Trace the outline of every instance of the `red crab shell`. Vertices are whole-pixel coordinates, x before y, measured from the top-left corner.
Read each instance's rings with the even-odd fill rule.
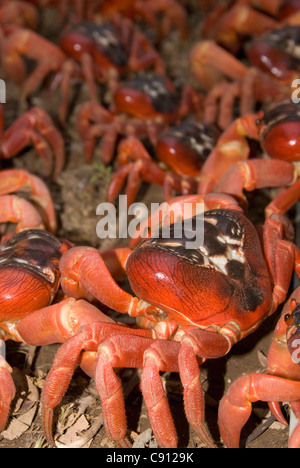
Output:
[[[59,268],[59,262],[61,255],[61,244],[55,237],[48,233],[40,230],[28,230],[14,236],[7,242],[0,246],[0,322],[19,320],[26,315],[50,304],[57,291],[60,277]]]
[[[226,210],[215,210],[204,213],[204,244],[198,248],[187,250],[184,245],[187,239],[178,239],[171,235],[168,239],[152,238],[143,241],[128,259],[127,270],[129,281],[135,294],[147,302],[159,307],[168,315],[183,325],[194,325],[201,328],[211,327],[217,329],[229,322],[234,322],[241,328],[242,337],[253,331],[270,311],[272,288],[267,267],[263,255],[259,238],[253,225],[242,213]]]

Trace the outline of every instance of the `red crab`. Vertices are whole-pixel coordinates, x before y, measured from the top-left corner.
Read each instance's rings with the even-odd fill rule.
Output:
[[[258,373],[242,376],[230,386],[220,403],[219,410],[219,425],[222,437],[227,447],[235,448],[239,446],[240,433],[251,414],[252,403],[260,400],[268,402],[273,415],[283,424],[287,424],[279,405],[280,402],[289,402],[298,422],[289,441],[289,448],[300,448],[299,404],[300,398],[300,383],[299,350],[293,348],[289,352],[287,341],[292,344],[296,338],[295,330],[299,333],[300,288],[297,288],[291,296],[291,300],[287,302],[275,330],[273,341],[268,354],[266,373]],[[295,346],[299,348],[299,339]]]
[[[70,13],[72,14],[71,19],[75,22],[80,22],[86,19],[92,21],[104,18],[110,18],[117,13],[132,19],[141,18],[146,21],[157,30],[160,35],[166,35],[174,25],[184,37],[187,31],[187,25],[186,10],[178,0],[144,0],[141,2],[137,0],[71,0],[25,0],[39,7],[53,7],[57,8],[61,18],[70,20]],[[208,0],[201,0],[206,2]]]
[[[130,71],[138,71],[150,68],[154,68],[155,72],[159,74],[164,74],[165,70],[163,62],[159,54],[148,39],[134,25],[132,21],[119,15],[114,15],[109,21],[97,23],[93,22],[82,22],[68,29],[62,36],[60,40],[60,45],[62,49],[68,56],[80,63],[82,71],[90,90],[90,97],[97,101],[98,94],[96,86],[96,80],[103,81],[104,78],[110,85],[111,89],[115,89],[116,83],[120,74]]]
[[[282,82],[273,76],[268,75],[265,71],[255,67],[249,68],[233,55],[212,41],[201,41],[192,48],[190,55],[191,71],[204,89],[208,91],[204,107],[205,114],[204,118],[207,123],[217,123],[224,131],[234,119],[234,114],[235,110],[234,105],[236,100],[239,99],[239,115],[245,116],[254,110],[257,103],[264,104],[276,102],[280,103],[282,100],[290,98],[291,94],[291,83]],[[289,60],[279,55],[282,69],[288,69]],[[297,66],[294,66],[294,73],[297,74]]]
[[[10,79],[21,87],[21,98],[24,100],[39,87],[50,73],[61,71],[66,61],[66,56],[55,44],[49,41],[30,29],[21,28],[14,25],[4,25],[2,29],[3,40],[2,45],[2,63],[4,76]],[[32,72],[28,75],[24,58],[36,62],[36,66]]]
[[[298,78],[299,60],[297,53],[300,37],[300,29],[299,24],[295,26],[289,26],[278,28],[264,35],[254,38],[245,48],[245,53],[252,68],[249,68],[223,48],[212,41],[203,41],[195,45],[191,52],[190,58],[192,71],[202,86],[209,90],[205,110],[207,123],[216,122],[216,117],[218,113],[218,104],[220,100],[220,126],[224,129],[231,123],[234,110],[235,99],[240,98],[240,115],[244,116],[253,111],[255,103],[262,103],[279,102],[285,99],[290,99],[293,82]]]
[[[57,225],[55,212],[53,202],[47,186],[41,179],[23,170],[12,169],[0,171],[0,223],[16,223],[16,232],[18,232],[32,228],[47,228],[51,233],[55,233]],[[15,194],[16,192],[29,192],[29,201]]]
[[[153,429],[159,445],[163,447],[175,447],[177,442],[176,433],[159,373],[163,371],[179,372],[184,388],[185,411],[189,422],[207,444],[213,445],[204,423],[204,405],[199,366],[207,359],[213,359],[227,354],[235,343],[255,330],[266,317],[274,312],[285,299],[295,264],[297,249],[293,243],[283,239],[291,236],[290,225],[285,218],[275,216],[265,222],[263,253],[261,241],[254,226],[246,217],[234,199],[225,195],[210,194],[205,197],[194,196],[175,199],[169,204],[170,210],[175,209],[174,220],[182,219],[182,204],[191,203],[198,216],[191,218],[188,226],[180,237],[177,230],[181,224],[176,223],[170,227],[169,235],[164,236],[163,231],[143,240],[139,247],[124,257],[124,266],[135,297],[120,288],[109,273],[99,251],[86,247],[78,247],[70,250],[61,258],[62,286],[66,294],[79,298],[91,293],[102,303],[115,310],[136,317],[138,326],[149,330],[125,328],[128,338],[124,339],[112,325],[94,324],[82,328],[78,334],[62,345],[56,356],[53,367],[47,377],[42,393],[43,423],[48,440],[53,444],[52,427],[53,410],[60,401],[69,384],[76,365],[80,361],[82,351],[98,352],[94,373],[95,382],[100,395],[107,434],[121,446],[126,447],[130,445],[126,435],[126,420],[121,383],[113,369],[124,367],[142,368],[141,387]],[[191,249],[186,249],[186,243],[192,239],[191,232],[200,220],[203,224],[205,236],[203,244],[196,243]],[[280,266],[280,271],[274,269],[274,263]],[[141,335],[143,331],[151,334]]]
[[[4,131],[4,117],[3,113],[4,109],[0,104],[0,159],[10,159],[24,149],[32,142],[38,154],[45,162],[46,168],[45,175],[49,176],[52,172],[55,179],[63,168],[65,161],[65,154],[64,141],[60,133],[55,126],[50,116],[43,110],[37,107],[32,108],[20,116],[9,128]],[[56,159],[53,165],[53,154]]]
[[[0,2],[0,24],[12,24],[25,27],[28,27],[35,30],[38,24],[38,13],[35,7],[23,1],[15,0],[6,0]]]
[[[71,245],[67,242],[61,242],[48,232],[38,229],[32,229],[20,233],[8,238],[5,242],[0,244],[0,305],[0,340],[12,340],[36,346],[63,342],[78,331],[81,326],[91,322],[112,322],[109,318],[100,312],[97,308],[86,302],[68,299],[50,306],[56,295],[60,283],[59,261],[62,255]],[[12,369],[4,358],[0,355],[0,432],[5,428],[11,403],[15,393],[15,386],[11,375]]]
[[[68,299],[49,305],[58,299],[57,294],[60,283],[59,261],[63,253],[72,246],[68,241],[60,241],[51,234],[41,229],[29,229],[29,218],[25,226],[21,227],[26,230],[15,235],[11,234],[5,236],[0,244],[0,340],[13,340],[35,346],[41,346],[54,343],[61,343],[79,332],[80,327],[89,323],[114,323],[111,319],[94,306],[83,300]],[[10,409],[10,405],[15,393],[15,386],[11,375],[12,369],[0,354],[0,433],[5,427]],[[116,276],[120,273],[119,260],[124,254],[124,249],[112,253],[108,252],[104,256],[109,269]],[[83,355],[82,360],[87,370],[90,360],[90,356]],[[117,329],[125,327],[115,325]]]
[[[117,13],[132,19],[142,19],[148,22],[158,33],[159,37],[165,37],[174,26],[180,33],[183,38],[187,35],[187,14],[185,9],[179,0],[145,0],[141,2],[137,0],[103,0],[103,1],[94,2],[94,6],[92,5],[88,14],[89,18],[93,20],[99,16],[102,17],[110,17]]]
[[[196,193],[198,184],[197,177],[205,160],[217,143],[220,133],[219,129],[213,125],[209,125],[199,122],[183,122],[175,126],[172,126],[159,136],[155,150],[160,166],[154,161],[140,140],[134,137],[123,140],[118,147],[117,162],[119,169],[114,173],[108,189],[108,200],[113,202],[127,180],[126,191],[128,207],[134,202],[142,180],[164,186],[164,197],[166,201],[172,198],[174,190],[183,194]]]
[[[53,91],[59,84],[61,95],[61,103],[58,110],[58,114],[62,121],[65,117],[68,109],[70,89],[69,88],[71,78],[74,77],[81,81],[84,77],[79,66],[75,61],[71,59],[56,45],[32,30],[18,27],[14,25],[4,25],[2,28],[2,48],[1,53],[4,76],[17,84],[21,88],[20,99],[22,105],[38,88],[42,88],[47,78],[52,78],[49,91]],[[27,62],[29,61],[35,64],[33,70],[28,71]]]
[[[250,191],[255,187],[279,187],[291,185],[298,179],[297,168],[293,163],[297,163],[300,157],[299,142],[299,127],[300,123],[298,106],[290,102],[276,106],[265,113],[252,114],[236,120],[224,133],[219,139],[217,145],[204,164],[200,176],[199,193],[207,193],[213,190],[222,192],[225,186],[229,189],[229,193],[233,195],[241,194],[243,188]],[[250,152],[248,138],[258,140],[269,159],[259,161],[255,160],[247,162]],[[259,166],[265,169],[255,169]]]
[[[84,152],[87,162],[91,161],[95,148],[97,138],[103,137],[102,146],[102,159],[107,164],[112,160],[118,135],[133,136],[148,136],[151,142],[155,146],[157,142],[158,134],[170,124],[178,121],[192,111],[200,118],[202,113],[202,98],[192,87],[185,87],[182,92],[182,98],[179,97],[173,84],[167,77],[160,75],[152,75],[150,76],[140,76],[130,81],[122,83],[115,92],[113,98],[113,105],[110,111],[100,104],[95,102],[88,102],[82,105],[78,113],[77,122],[78,131],[84,141]]]
[[[57,9],[59,15],[62,20],[70,20],[70,18],[75,21],[81,21],[85,18],[86,12],[86,6],[91,3],[95,2],[95,0],[25,0],[26,2],[34,5],[39,8],[52,7]]]
[[[289,24],[299,24],[299,15],[298,15],[300,4],[299,0],[286,1],[276,0],[264,1],[242,0],[238,0],[228,5],[228,2],[220,2],[207,18],[202,29],[202,37],[212,39],[235,54],[241,49],[244,40],[250,37],[262,35],[270,31]]]
[[[288,0],[284,1],[280,8],[278,15],[279,20],[284,20],[289,17],[289,23],[293,23],[293,18],[298,18],[298,15],[300,7],[300,1],[298,0]]]
[[[266,34],[251,41],[246,48],[246,55],[250,61],[251,65],[261,70],[285,85],[290,89],[292,82],[298,78],[300,61],[297,52],[300,41],[300,25],[295,26],[288,26],[274,30]]]

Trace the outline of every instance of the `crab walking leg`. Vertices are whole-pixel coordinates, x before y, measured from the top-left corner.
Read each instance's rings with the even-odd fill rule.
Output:
[[[57,177],[64,165],[65,161],[65,151],[63,138],[59,131],[55,127],[51,117],[43,110],[36,107],[31,109],[20,117],[15,123],[4,132],[1,138],[1,158],[5,159],[9,159],[18,153],[32,142],[37,152],[46,164],[46,175],[49,176],[52,169],[52,152],[55,156],[55,164],[53,177]],[[3,117],[0,119],[3,121]]]
[[[24,190],[29,192],[30,199],[43,209],[44,212],[47,217],[47,227],[51,233],[55,233],[57,226],[55,210],[51,195],[47,186],[40,178],[31,174],[24,170],[14,169],[0,171],[0,196],[10,194]]]
[[[14,382],[11,375],[12,371],[11,367],[8,364],[2,355],[0,355],[0,434],[4,430],[8,417],[11,403],[15,395],[16,390],[15,387]],[[0,345],[1,349],[4,343],[3,341]]]
[[[289,447],[292,448],[299,448],[300,446],[300,401],[295,401],[297,402],[291,402],[290,405],[291,409],[290,420],[290,432]]]
[[[220,137],[216,146],[207,159],[203,166],[200,174],[199,193],[206,194],[214,190],[224,174],[233,166],[239,162],[248,160],[250,152],[249,145],[247,141],[247,136],[258,140],[258,131],[255,121],[261,117],[260,113],[248,116],[239,118],[228,127]]]
[[[300,399],[300,382],[296,381],[292,381],[279,377],[266,374],[254,374],[239,378],[230,388],[226,395],[222,398],[219,408],[219,425],[222,437],[227,447],[234,448],[239,448],[240,433],[250,416],[252,408],[252,403],[258,401],[293,401]],[[296,443],[300,447],[300,438],[297,438]]]
[[[293,185],[275,197],[270,204],[266,207],[266,215],[270,217],[272,213],[276,213],[281,214],[288,212],[291,207],[299,200],[300,196],[300,179],[298,179]]]
[[[178,372],[178,356],[180,348],[180,343],[172,342],[159,341],[152,344],[146,351],[144,355],[144,364],[141,381],[141,388],[149,414],[149,418],[156,438],[160,446],[166,448],[177,448],[177,437],[175,428],[159,372],[166,370],[174,372]]]
[[[22,341],[33,346],[40,346],[48,344],[65,342],[71,336],[77,333],[80,327],[88,323],[103,322],[113,323],[113,321],[94,306],[82,300],[78,301],[71,298],[54,305],[38,310],[26,316],[22,319],[13,327],[8,323],[7,330],[11,336],[18,342]],[[0,354],[0,433],[4,428],[8,417],[10,405],[15,393],[15,388],[13,380],[11,376],[12,369]],[[0,327],[5,329],[5,323],[3,322]],[[1,350],[3,347],[3,342],[1,339],[0,344]]]
[[[42,394],[42,415],[44,430],[49,443],[55,445],[52,433],[53,413],[54,409],[60,402],[69,385],[76,366],[80,362],[82,351],[97,351],[100,344],[108,339],[113,335],[120,336],[121,342],[127,343],[130,348],[130,355],[139,360],[138,364],[142,365],[140,353],[136,353],[137,347],[131,344],[133,335],[141,337],[151,337],[151,331],[143,330],[134,330],[112,323],[106,323],[102,322],[84,326],[79,332],[64,343],[58,351],[54,360],[53,365],[46,379]],[[122,362],[119,367],[131,367],[131,361]],[[122,446],[128,446],[128,442],[125,440],[121,440]],[[95,382],[99,385],[99,374],[95,376]],[[104,382],[109,385],[111,381],[107,381],[104,373]],[[129,337],[124,340],[124,335]],[[122,421],[125,419],[120,416]],[[148,340],[147,345],[149,346]]]
[[[300,250],[291,241],[294,235],[293,228],[288,219],[280,215],[272,215],[272,217],[267,219],[265,225],[264,237],[265,253],[266,258],[270,267],[270,273],[273,279],[274,285],[273,297],[274,309],[281,303],[285,301],[287,292],[290,286],[290,282],[294,269],[297,275],[299,273],[300,257]],[[272,245],[276,245],[276,249],[273,248]]]
[[[177,446],[176,432],[159,372],[167,370],[173,372],[179,372],[184,389],[184,406],[187,419],[202,440],[210,447],[215,447],[212,439],[205,425],[204,396],[200,378],[200,365],[208,358],[216,358],[226,354],[230,349],[232,345],[229,339],[220,334],[203,330],[193,330],[185,334],[181,343],[165,341],[156,341],[144,352],[144,364],[141,382],[142,391],[149,414],[150,421],[157,440],[160,446],[168,448]]]
[[[225,355],[229,352],[235,341],[234,333],[229,336],[224,336],[220,333],[216,333],[205,330],[196,329],[188,331],[183,338],[179,354],[179,367],[180,375],[184,390],[184,396],[185,412],[188,420],[202,441],[206,443],[209,447],[215,447],[205,424],[204,401],[204,395],[201,383],[199,363],[203,363],[208,359],[214,359]]]
[[[15,386],[11,375],[12,371],[11,367],[8,364],[5,359],[5,342],[2,340],[0,340],[0,434],[5,427],[7,420],[10,408],[11,402],[15,395]]]
[[[204,88],[209,89],[215,84],[219,82],[223,75],[236,79],[243,79],[246,75],[248,71],[247,67],[224,49],[220,47],[212,41],[207,40],[196,44],[191,50],[190,55],[191,72]],[[219,59],[216,61],[215,57]],[[217,62],[218,68],[216,65]]]
[[[35,207],[31,203],[26,200],[15,195],[6,195],[1,197],[0,198],[0,223],[7,223],[5,222],[17,223],[16,232],[20,232],[27,229],[45,229],[42,219],[39,213]]]
[[[228,37],[231,39],[224,41],[226,45],[231,46],[237,40],[237,36],[256,35],[261,35],[264,33],[279,27],[279,23],[266,15],[255,10],[250,6],[237,4],[239,5],[230,9],[223,17],[219,33],[221,37]]]
[[[36,125],[38,129],[43,137],[46,143],[51,149],[55,156],[54,170],[53,175],[54,179],[59,175],[63,168],[65,163],[65,145],[64,140],[61,134],[54,125],[52,119],[42,110],[38,108],[33,108],[30,112],[36,120]],[[42,156],[41,150],[40,155]]]
[[[120,367],[143,368],[143,354],[153,341],[151,338],[145,338],[146,334],[143,333],[144,336],[134,336],[135,331],[141,332],[141,330],[132,330],[132,335],[125,341],[123,336],[113,336],[99,347],[95,375],[95,384],[100,396],[103,416],[106,429],[111,438],[117,442],[120,447],[130,447],[130,443],[126,436],[127,426],[123,394],[120,380],[115,373],[114,368]],[[133,352],[133,349],[138,351]]]
[[[115,322],[94,306],[84,300],[78,300],[70,298],[63,301],[41,309],[34,312],[26,316],[17,323],[15,328],[18,335],[23,341],[31,345],[36,346],[65,342],[69,338],[77,333],[81,327],[90,323],[101,322],[113,323]]]
[[[254,159],[247,161],[239,162],[235,164],[229,164],[226,171],[222,176],[214,190],[217,193],[228,193],[232,196],[236,196],[240,198],[245,198],[242,190],[251,191],[262,188],[279,187],[285,187],[294,183],[297,176],[297,171],[294,165],[288,161],[269,159]],[[291,205],[297,201],[297,200],[294,195],[290,200]],[[284,208],[289,208],[288,204],[281,207]],[[273,212],[279,213],[279,210],[273,209]],[[270,206],[268,211],[271,212]]]

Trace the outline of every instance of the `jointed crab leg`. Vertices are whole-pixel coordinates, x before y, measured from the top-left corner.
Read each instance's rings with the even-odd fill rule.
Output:
[[[230,395],[225,396],[221,401],[220,406],[221,415],[219,418],[219,425],[224,442],[228,447],[235,448],[239,447],[240,432],[250,416],[252,408],[252,403],[258,401],[283,401],[298,400],[300,396],[300,382],[290,381],[279,377],[266,374],[253,374],[250,376],[244,376],[237,380],[232,386],[230,390]],[[230,419],[230,429],[224,427],[229,425],[229,417]],[[299,447],[300,440],[298,439],[297,443]]]
[[[37,207],[42,209],[41,216],[35,207],[25,200],[19,199],[19,197],[4,197],[0,198],[0,202],[3,206],[1,211],[3,220],[1,222],[9,221],[15,222],[8,217],[15,215],[18,219],[23,219],[20,223],[18,230],[21,230],[25,227],[38,227],[44,223],[51,233],[55,233],[57,226],[54,205],[48,187],[40,178],[33,175],[24,170],[13,169],[0,171],[0,197],[7,194],[11,194],[20,191],[28,191],[31,200],[35,202]],[[4,203],[8,202],[9,199],[11,208],[4,208]],[[45,220],[42,219],[44,214]]]
[[[251,374],[240,377],[237,381],[232,384],[225,395],[222,399],[219,406],[219,425],[222,437],[227,447],[235,448],[239,446],[240,432],[250,416],[252,408],[252,403],[260,400],[268,402],[270,408],[275,417],[283,424],[287,424],[278,403],[288,401],[298,420],[298,424],[291,437],[289,443],[289,447],[300,447],[300,426],[299,422],[300,414],[299,408],[300,400],[300,374],[299,365],[294,362],[287,346],[287,322],[286,324],[287,311],[291,310],[290,305],[292,301],[290,299],[286,304],[275,330],[274,337],[268,354],[266,374]],[[291,298],[299,299],[300,288],[297,288],[292,295]]]
[[[192,333],[182,345],[177,341],[153,340],[151,330],[129,329],[112,323],[96,323],[84,327],[74,336],[61,346],[56,356],[53,367],[47,377],[42,396],[43,412],[43,422],[48,440],[53,444],[52,425],[53,409],[61,400],[69,384],[76,365],[80,362],[82,351],[97,352],[97,359],[94,378],[101,400],[103,414],[107,433],[122,447],[129,447],[130,443],[126,437],[126,418],[121,383],[114,370],[121,367],[143,368],[141,385],[153,429],[159,443],[163,447],[176,447],[177,441],[176,432],[160,376],[159,371],[180,372],[185,391],[185,406],[188,419],[200,436],[210,446],[214,446],[204,424],[204,409],[199,367],[199,362],[203,362],[202,358],[197,359],[195,352],[191,350]],[[204,354],[215,357],[220,354],[226,354],[230,347],[228,339],[212,332],[199,331],[199,337]],[[214,345],[209,352],[208,344]],[[139,350],[133,353],[132,349]],[[124,340],[124,335],[129,338]]]
[[[40,309],[24,317],[14,325],[7,322],[1,322],[1,329],[6,331],[9,337],[17,341],[22,341],[33,346],[40,346],[48,344],[65,342],[69,338],[74,335],[76,339],[82,335],[77,333],[83,324],[101,322],[102,328],[109,330],[111,326],[116,327],[119,333],[127,329],[114,324],[113,320],[104,314],[98,309],[92,305],[82,300],[77,301],[71,298],[54,305]],[[4,358],[0,355],[0,432],[4,429],[7,419],[10,405],[15,393],[15,387],[11,374],[12,370]],[[58,384],[61,385],[64,380],[64,373],[68,366],[68,361],[66,356],[64,359],[64,368],[58,373],[60,376]],[[67,342],[67,348],[73,344],[71,340]],[[54,388],[54,395],[58,392],[59,386]],[[152,333],[144,331],[145,335]],[[74,353],[71,353],[70,360]]]
[[[0,355],[0,434],[5,427],[9,413],[10,409],[10,405],[15,395],[15,386],[11,375],[12,371],[11,367],[7,363],[2,355]],[[2,347],[2,342],[1,340],[0,347]]]
[[[132,330],[120,325],[112,323],[95,323],[84,327],[75,336],[70,339],[61,347],[56,355],[53,366],[47,377],[42,395],[43,413],[43,422],[46,435],[49,441],[54,444],[52,433],[52,424],[53,410],[60,401],[67,389],[76,366],[80,361],[80,356],[82,351],[97,351],[99,345],[115,333],[122,338],[122,342],[127,343],[130,347],[131,359],[129,365],[132,364],[132,359],[141,361],[141,353],[132,353],[132,349],[131,340],[133,336],[142,337],[151,337],[151,331],[143,330]],[[124,418],[122,414],[122,409],[123,399],[119,398],[116,404],[118,421],[114,429],[120,429],[122,434],[123,428]],[[109,380],[104,380],[103,384],[109,388],[109,394],[112,395],[112,401],[115,392],[111,392],[113,383]],[[125,436],[121,434],[118,440],[121,446],[128,446]],[[106,418],[106,407],[111,405],[111,401],[104,401],[104,417]],[[125,334],[130,340],[123,339]],[[110,419],[106,425],[111,426]],[[134,348],[139,350],[139,347]]]

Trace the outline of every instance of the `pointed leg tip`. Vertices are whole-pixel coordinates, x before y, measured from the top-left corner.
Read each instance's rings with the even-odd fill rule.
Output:
[[[47,408],[43,407],[42,410],[42,420],[44,432],[47,440],[47,441],[51,447],[56,447],[56,445],[54,440],[52,431],[53,421],[53,411],[51,408]]]

